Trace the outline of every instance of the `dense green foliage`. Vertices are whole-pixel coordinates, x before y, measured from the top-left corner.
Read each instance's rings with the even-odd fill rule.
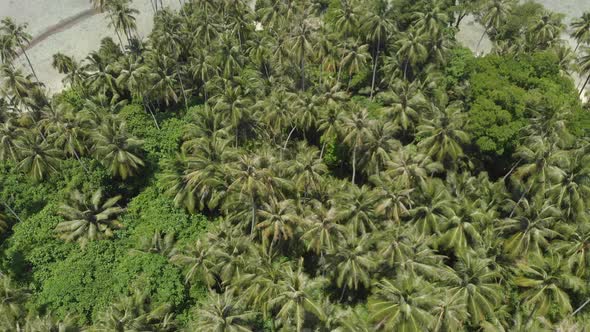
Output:
[[[5,18],[0,24],[0,331],[523,331],[581,330],[590,324],[590,256],[587,249],[590,244],[590,119],[582,102],[574,84],[572,74],[590,75],[590,14],[572,22],[575,51],[562,41],[562,18],[538,5],[507,0],[446,1],[380,0],[256,1],[254,10],[244,1],[183,1],[177,13],[152,0],[155,28],[147,40],[137,39],[134,11],[126,0],[91,1],[106,12],[117,39],[106,38],[81,63],[63,53],[54,55],[53,67],[64,76],[65,91],[49,97],[34,73],[34,63],[20,69],[14,62],[32,38],[23,26]],[[495,47],[485,57],[460,46],[454,36],[467,14],[475,14]]]

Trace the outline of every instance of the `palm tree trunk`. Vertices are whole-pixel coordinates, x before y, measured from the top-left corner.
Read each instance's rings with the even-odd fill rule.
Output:
[[[251,234],[255,233],[254,232],[256,220],[256,204],[253,198],[252,202],[251,217]]]
[[[478,55],[478,51],[481,43],[487,32],[487,28],[484,28],[484,30],[476,46],[475,52],[474,52],[477,57]]]
[[[21,44],[21,50],[27,61],[33,74],[37,81],[37,83],[40,83],[40,81],[36,73],[28,55],[25,50],[23,46]]]
[[[353,161],[352,165],[353,171],[351,184],[355,184],[356,170],[356,143],[353,149]]]
[[[575,48],[573,52],[575,53],[578,49],[581,43],[581,41],[578,41]]]
[[[112,16],[113,15],[109,13],[109,17],[111,21],[112,26],[113,24],[113,29],[114,29],[116,34],[119,41],[119,46],[122,52],[123,51],[124,51],[123,47],[123,43],[119,32],[117,28],[116,27],[114,20]]]
[[[459,28],[460,24],[465,17],[467,16],[467,12],[463,12],[462,14],[459,14],[455,25],[455,28]]]
[[[73,149],[73,153],[75,157],[82,167],[86,174],[89,174],[89,172],[87,168],[76,151],[77,150]]]
[[[180,71],[178,67],[177,68],[177,74],[181,87],[181,88],[183,95],[185,107],[185,111],[188,111],[188,103],[186,93],[183,82],[182,78],[180,75]]]
[[[153,112],[149,105],[149,104],[144,102],[144,106],[148,111],[152,117],[153,120],[157,129],[160,130],[160,128],[154,113]]]
[[[323,142],[320,154],[320,161],[323,157],[324,151],[326,146],[326,142]]]
[[[589,302],[590,304],[590,298],[588,298],[585,302],[574,311],[571,315],[572,316],[573,316],[578,312],[584,308]]]
[[[376,72],[380,48],[380,36],[378,39],[377,48],[374,60],[373,68],[372,81],[371,87],[370,100],[373,100],[373,98],[375,86]]]
[[[346,285],[345,283],[341,293],[340,300],[338,301],[342,302],[343,299],[345,294],[346,289]]]
[[[590,80],[590,74],[589,74],[579,93],[579,97],[581,97],[584,91],[586,86]]]
[[[281,158],[282,160],[282,155],[284,150],[286,150],[287,146],[291,136],[296,128],[294,125],[293,127],[289,133],[287,138],[284,144],[283,148],[281,152]]]
[[[406,58],[404,65],[404,80],[407,80],[407,72],[409,60],[407,59]]]
[[[20,222],[22,222],[21,218],[17,215],[15,211],[7,204],[3,202],[3,206],[4,205],[6,209],[8,209],[11,214]]]
[[[303,50],[301,58],[301,88],[303,92],[305,89],[305,54]]]

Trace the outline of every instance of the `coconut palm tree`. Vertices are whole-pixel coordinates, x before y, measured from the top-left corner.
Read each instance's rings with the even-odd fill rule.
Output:
[[[371,252],[371,244],[368,235],[359,236],[359,237],[349,234],[345,234],[344,241],[338,243],[335,248],[327,252],[327,266],[324,268],[332,273],[332,279],[336,281],[336,285],[342,289],[340,301],[342,301],[347,290],[357,290],[361,287],[368,288],[371,283],[371,279],[370,275],[376,266],[376,263]]]
[[[572,275],[565,260],[558,255],[554,254],[544,255],[545,256],[532,255],[527,262],[518,262],[517,265],[516,275],[512,281],[524,291],[519,295],[523,303],[533,308],[533,314],[540,315],[547,315],[552,308],[557,317],[563,317],[573,311],[568,293],[571,292],[575,293],[585,291],[586,286],[582,279]]]
[[[2,64],[14,68],[14,61],[18,56],[16,49],[15,40],[10,35],[6,34],[0,34],[0,59]]]
[[[369,118],[368,111],[364,109],[355,108],[351,111],[348,114],[342,118],[342,129],[344,132],[344,137],[343,142],[349,145],[352,151],[352,176],[351,183],[355,185],[357,161],[357,154],[362,146],[372,134],[370,128],[373,121]]]
[[[396,22],[392,18],[392,7],[388,1],[382,0],[372,2],[371,10],[366,12],[366,17],[363,18],[362,28],[366,33],[367,37],[371,43],[373,51],[372,56],[373,63],[372,70],[371,89],[370,98],[372,99],[375,91],[376,75],[378,70],[379,56],[387,42],[387,38],[397,30]]]
[[[439,297],[439,292],[432,284],[419,277],[415,278],[406,276],[403,276],[395,280],[382,280],[376,283],[374,293],[369,299],[369,317],[375,324],[375,330],[382,330],[418,331],[431,329],[435,322],[435,318],[433,314],[436,301]]]
[[[147,295],[137,290],[134,294],[122,298],[112,304],[105,310],[98,315],[92,331],[124,331],[133,330],[148,331],[152,330],[163,331],[174,331],[176,328],[171,311],[172,307],[168,304],[159,304],[154,301]]]
[[[574,52],[576,52],[579,47],[582,43],[586,43],[590,42],[590,12],[584,12],[579,18],[575,19],[571,22],[571,26],[573,30],[570,36],[575,39],[577,43]]]
[[[345,42],[344,46],[341,49],[342,57],[339,64],[338,78],[337,79],[339,82],[341,74],[343,70],[347,71],[348,77],[348,88],[350,88],[350,83],[354,74],[361,72],[367,65],[367,61],[370,56],[368,52],[368,44],[362,44],[359,39],[356,39]]]
[[[29,295],[27,290],[18,286],[15,282],[6,275],[0,273],[0,328],[4,329],[7,331],[13,330],[18,330],[21,325],[20,322],[26,313],[24,305]]]
[[[40,82],[36,73],[29,58],[25,48],[28,46],[32,39],[32,36],[27,32],[28,24],[18,24],[10,17],[4,17],[0,22],[0,31],[12,38],[14,42],[14,46],[20,48],[21,52],[25,57],[28,63],[32,73],[38,83]]]
[[[207,332],[208,331],[236,331],[245,332],[252,331],[253,320],[257,317],[257,313],[246,309],[239,299],[235,297],[231,291],[227,291],[220,295],[210,291],[206,301],[196,312],[197,319],[191,326],[191,330]]]
[[[394,124],[402,128],[405,133],[411,133],[417,124],[420,117],[420,112],[426,110],[427,104],[425,97],[419,89],[417,84],[404,81],[400,81],[392,86],[392,90],[385,96],[392,98],[387,101],[389,106],[385,110],[387,117],[391,118]]]
[[[138,10],[129,7],[130,1],[128,0],[109,0],[106,6],[107,11],[108,10],[112,20],[109,26],[119,31],[123,32],[126,37],[129,46],[131,46],[131,40],[135,38],[134,36],[137,28],[135,15],[139,14]]]
[[[460,254],[458,262],[454,266],[454,272],[448,282],[452,285],[449,291],[451,297],[455,297],[464,304],[469,314],[469,318],[473,326],[477,326],[481,321],[488,320],[495,316],[495,311],[502,299],[501,285],[498,283],[501,278],[499,272],[490,268],[491,259],[483,259],[476,257],[474,253]]]
[[[351,234],[365,234],[377,228],[376,222],[376,216],[375,205],[379,197],[378,191],[373,189],[366,185],[360,187],[352,184],[343,183],[340,190],[336,192],[331,201],[332,205],[337,209],[337,220],[341,220],[346,221],[347,225],[352,230]]]
[[[217,267],[214,258],[222,253],[216,252],[217,248],[199,239],[182,250],[175,250],[171,258],[171,262],[187,268],[185,279],[185,283],[194,282],[200,280],[205,282],[208,287],[213,287],[218,282],[216,273]]]
[[[335,248],[336,243],[343,239],[345,232],[345,227],[337,222],[337,210],[333,207],[329,209],[318,201],[312,201],[310,205],[309,210],[305,219],[304,232],[300,238],[306,242],[308,250],[312,250],[316,255],[320,255],[322,259],[327,251],[332,250]]]
[[[127,128],[125,122],[117,123],[117,121],[110,120],[104,123],[94,137],[95,145],[95,154],[109,170],[113,176],[117,176],[123,179],[125,179],[136,174],[140,168],[144,166],[144,163],[140,156],[142,141],[130,136],[127,132]]]
[[[580,90],[579,95],[580,97],[585,91],[585,89],[587,85],[590,80],[590,47],[583,47],[582,50],[582,55],[578,58],[578,62],[579,70],[581,75],[588,75],[582,86]]]
[[[59,158],[61,151],[51,146],[41,135],[38,131],[29,131],[17,141],[16,146],[18,150],[17,154],[19,157],[18,169],[30,176],[34,181],[41,181],[45,179],[51,174],[58,171]]]
[[[424,185],[429,177],[437,173],[442,172],[444,166],[439,162],[433,161],[429,156],[419,152],[415,145],[407,145],[391,153],[391,158],[386,164],[385,173],[399,186],[404,189],[409,189]]]
[[[10,119],[0,125],[0,160],[7,160],[18,161],[19,157],[18,138],[23,134],[20,128],[16,126],[14,120]]]
[[[262,231],[263,243],[268,243],[268,239],[272,238],[269,247],[271,251],[276,243],[284,241],[291,240],[299,230],[300,226],[302,222],[300,217],[295,212],[293,200],[287,200],[279,201],[272,196],[268,202],[263,202],[257,213],[260,218],[260,222],[255,226]]]
[[[476,47],[476,55],[482,40],[486,33],[490,34],[491,30],[496,31],[506,20],[510,14],[515,3],[515,0],[493,0],[483,4],[482,8],[480,10],[480,14],[479,19],[484,27],[484,31]]]
[[[292,46],[292,52],[296,54],[299,62],[301,79],[301,84],[300,88],[303,92],[305,89],[305,60],[308,55],[312,50],[312,44],[311,35],[312,31],[310,26],[304,20],[300,20],[302,21],[296,26],[291,38],[290,42]]]
[[[549,247],[551,240],[560,238],[562,232],[567,235],[567,224],[554,224],[561,216],[561,212],[557,208],[548,201],[537,199],[529,200],[525,198],[516,203],[514,216],[505,220],[498,226],[498,230],[507,236],[504,242],[504,249],[507,254],[512,257],[526,256],[530,253],[536,254],[540,254]]]
[[[424,124],[418,127],[418,136],[423,138],[418,145],[427,155],[440,162],[453,163],[463,155],[463,150],[462,145],[469,143],[469,135],[462,129],[465,121],[465,115],[457,105],[450,104],[442,110],[436,112],[433,119],[429,120]]]
[[[67,315],[62,319],[56,317],[50,313],[44,316],[27,317],[23,330],[24,332],[45,331],[52,331],[77,332],[82,331],[80,325],[76,322],[74,317]]]
[[[421,32],[414,30],[409,30],[400,36],[402,37],[395,43],[396,48],[398,49],[396,55],[403,60],[403,74],[404,79],[408,79],[408,67],[414,72],[417,68],[417,64],[421,63],[426,58],[428,51],[426,46],[425,37]]]
[[[314,147],[309,147],[306,145],[302,145],[299,152],[294,159],[284,163],[285,165],[285,171],[293,180],[296,189],[301,192],[306,196],[310,193],[317,192],[319,189],[320,182],[322,182],[324,176],[328,173],[328,169],[319,156],[320,151]]]
[[[100,189],[90,194],[84,194],[76,190],[71,193],[70,200],[60,206],[59,212],[66,220],[59,223],[56,227],[56,232],[60,233],[60,237],[67,241],[78,241],[83,247],[87,242],[114,236],[112,231],[122,226],[116,217],[125,211],[117,204],[121,198],[121,195],[107,199],[103,199],[103,191]]]
[[[276,297],[270,301],[271,307],[279,309],[276,317],[284,328],[294,327],[297,332],[302,331],[307,316],[314,316],[321,320],[324,320],[325,315],[320,303],[314,294],[318,294],[314,291],[320,289],[325,282],[321,279],[310,279],[302,270],[302,261],[300,261],[298,268],[294,270],[290,265],[286,268],[283,275],[278,283],[279,291]]]
[[[364,150],[359,159],[359,164],[363,166],[364,173],[368,175],[374,175],[379,174],[391,157],[391,153],[396,150],[401,146],[400,142],[394,138],[397,129],[392,123],[376,121],[372,123],[370,129],[372,134],[368,137],[368,141],[363,146]]]

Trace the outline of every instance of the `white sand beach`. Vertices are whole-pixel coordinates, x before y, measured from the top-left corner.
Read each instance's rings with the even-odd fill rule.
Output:
[[[108,36],[116,39],[114,32],[108,25],[106,14],[93,11],[89,0],[0,0],[0,17],[11,16],[20,23],[29,23],[29,31],[36,40],[28,52],[40,80],[45,83],[51,93],[58,92],[63,88],[61,75],[54,70],[51,65],[53,54],[60,52],[72,56],[78,60],[85,58],[89,52],[98,48],[101,39]],[[150,33],[153,26],[153,11],[149,0],[134,0],[132,7],[140,11],[137,20],[138,32],[141,37],[145,37]],[[179,2],[175,0],[163,0],[164,5],[175,9],[179,9]],[[24,59],[21,59],[22,65],[25,66]]]
[[[115,37],[114,32],[108,26],[108,21],[105,14],[93,12],[89,0],[0,0],[0,17],[11,16],[19,22],[29,24],[29,30],[34,38],[40,39],[28,51],[39,77],[46,85],[51,92],[56,92],[62,89],[61,76],[51,67],[52,55],[58,52],[73,56],[80,61],[91,51],[97,48],[101,39],[107,36]],[[590,11],[590,0],[537,0],[551,10],[565,14],[567,23],[585,11]],[[474,51],[483,31],[483,27],[475,21],[474,16],[464,18],[458,36],[459,41]],[[153,11],[149,0],[133,0],[133,7],[140,11],[137,21],[139,35],[143,37],[147,36],[153,27]],[[486,53],[490,51],[492,46],[488,38],[484,37],[477,53]],[[175,9],[179,9],[179,2],[175,0],[163,0],[165,5]]]

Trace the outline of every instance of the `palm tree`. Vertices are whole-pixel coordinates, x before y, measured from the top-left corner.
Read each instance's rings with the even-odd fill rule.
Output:
[[[175,331],[176,329],[171,311],[172,307],[168,304],[159,304],[154,301],[146,294],[137,290],[133,295],[124,297],[112,304],[105,310],[98,315],[93,331],[131,331],[135,330],[140,331]]]
[[[297,55],[299,61],[301,77],[301,85],[300,87],[303,92],[305,89],[305,61],[307,54],[312,51],[311,30],[310,26],[302,19],[300,23],[296,26],[290,42],[292,45],[292,52]]]
[[[372,99],[375,91],[376,74],[378,70],[378,66],[379,56],[383,46],[387,44],[387,38],[398,29],[392,18],[392,7],[388,1],[382,0],[377,1],[374,1],[371,10],[367,11],[367,15],[363,20],[363,30],[367,32],[367,37],[371,42],[373,46],[374,52],[372,56],[373,63],[373,67],[370,98]]]
[[[126,124],[124,122],[118,123],[112,120],[103,124],[94,138],[95,142],[95,153],[101,161],[109,170],[113,176],[118,176],[123,179],[127,179],[130,176],[134,176],[136,173],[144,164],[143,160],[139,157],[142,141],[130,136],[127,132]]]
[[[573,311],[568,291],[577,292],[585,291],[586,286],[583,280],[571,274],[565,261],[559,255],[551,254],[542,256],[534,255],[529,258],[528,262],[517,262],[517,274],[513,280],[514,283],[524,291],[519,294],[524,304],[531,306],[534,314],[542,316],[548,314],[551,309],[558,317],[563,317]]]
[[[337,209],[337,220],[341,220],[346,221],[348,227],[350,227],[353,235],[369,233],[369,231],[377,228],[374,222],[376,221],[376,212],[374,208],[378,198],[377,191],[366,185],[360,187],[353,184],[343,183],[341,190],[336,192],[331,201],[333,206]]]
[[[345,42],[344,47],[341,49],[342,55],[339,66],[338,76],[337,80],[340,81],[341,71],[346,70],[349,78],[348,83],[348,88],[350,88],[350,83],[354,74],[361,72],[367,64],[367,60],[370,56],[368,52],[368,44],[362,44],[360,40],[356,39]]]
[[[566,224],[556,225],[555,223],[561,215],[560,211],[548,201],[539,199],[528,200],[524,198],[516,203],[514,216],[505,220],[497,229],[508,237],[504,240],[504,249],[507,254],[512,257],[526,256],[530,253],[541,254],[548,248],[551,240],[561,236],[561,231],[567,230]]]
[[[440,227],[444,225],[448,218],[454,216],[454,211],[452,207],[453,203],[449,194],[445,187],[438,181],[431,180],[421,186],[421,196],[417,205],[408,212],[412,218],[412,222],[414,227],[421,236],[427,236],[435,234],[440,234]]]
[[[17,286],[14,281],[4,274],[0,274],[0,328],[4,329],[7,331],[18,329],[20,325],[19,323],[25,315],[25,309],[24,305],[29,295],[27,290]]]
[[[528,38],[533,47],[544,49],[548,48],[554,45],[559,38],[560,35],[565,26],[561,21],[561,16],[551,12],[543,12],[534,24],[528,29]]]
[[[278,283],[279,290],[277,296],[270,301],[271,307],[280,309],[276,316],[282,324],[284,328],[295,326],[297,332],[302,331],[307,316],[312,315],[323,321],[325,315],[318,299],[314,296],[324,283],[322,279],[310,279],[302,270],[302,262],[301,260],[298,267],[295,271],[290,265],[286,268],[282,277]]]
[[[369,299],[369,314],[370,318],[375,324],[375,330],[404,331],[422,331],[430,329],[435,322],[433,311],[439,296],[437,289],[431,284],[419,277],[415,278],[414,277],[405,276],[392,281],[384,279],[376,283],[374,293]]]
[[[18,164],[18,168],[36,181],[41,181],[58,170],[59,158],[61,152],[57,149],[53,147],[43,138],[39,132],[35,131],[28,131],[21,139],[17,141],[16,145],[18,149],[17,153],[20,160]]]
[[[361,18],[359,14],[359,9],[356,5],[355,0],[345,0],[340,2],[340,5],[337,10],[334,17],[335,20],[334,25],[339,32],[345,37],[349,37],[356,32],[359,26],[359,21]]]
[[[391,158],[386,164],[385,173],[398,185],[404,189],[409,189],[417,187],[422,187],[426,182],[426,180],[434,174],[443,171],[443,165],[439,162],[435,162],[427,155],[421,153],[417,150],[415,145],[407,145],[391,153]]]
[[[389,221],[399,223],[402,217],[409,215],[409,212],[412,206],[413,202],[410,196],[412,189],[401,189],[395,188],[389,184],[393,183],[392,179],[384,175],[379,176],[375,176],[372,180],[377,189],[378,202],[375,208],[376,213],[385,217]]]
[[[584,12],[581,17],[576,19],[571,22],[571,27],[574,29],[571,34],[571,37],[575,39],[577,43],[574,51],[575,53],[581,44],[590,42],[590,12]]]
[[[0,125],[0,160],[6,160],[19,161],[19,156],[18,139],[22,134],[21,129],[16,126],[14,121],[11,119]]]
[[[408,32],[404,33],[396,43],[398,49],[397,56],[403,60],[404,79],[407,79],[408,75],[408,67],[415,71],[416,65],[421,62],[426,58],[428,52],[425,43],[424,35],[418,31],[410,30]]]
[[[328,251],[326,270],[331,272],[338,287],[342,288],[340,300],[344,298],[345,293],[347,289],[354,290],[358,290],[361,286],[368,288],[371,282],[371,273],[377,265],[371,253],[371,243],[369,236],[365,235],[358,237],[351,234],[345,234],[344,241],[338,243],[334,249]]]
[[[129,0],[111,0],[106,4],[106,9],[108,10],[112,20],[109,26],[124,33],[127,39],[129,47],[131,45],[131,41],[134,37],[133,36],[137,28],[135,15],[139,14],[139,11],[135,9],[129,7]]]
[[[423,138],[418,145],[427,155],[440,162],[449,162],[454,163],[457,159],[463,155],[463,151],[462,144],[467,144],[469,141],[469,136],[462,128],[465,120],[466,114],[462,112],[460,108],[455,105],[449,105],[441,111],[436,112],[434,119],[430,120],[425,124],[418,127],[418,136]]]
[[[50,313],[44,316],[37,316],[33,318],[27,318],[24,327],[24,332],[47,331],[54,331],[75,332],[82,331],[79,325],[72,316],[66,315],[66,317],[62,319],[57,318],[52,314]]]
[[[567,220],[578,221],[584,221],[586,217],[585,212],[590,201],[590,168],[588,165],[588,159],[583,153],[576,152],[572,153],[567,153],[559,154],[565,158],[559,158],[560,167],[556,170],[561,173],[560,180],[548,188],[546,193],[547,197],[555,203],[555,205],[561,208],[564,216]]]
[[[442,29],[446,28],[449,24],[449,20],[448,16],[445,12],[441,7],[444,4],[437,0],[431,2],[424,12],[415,12],[413,15],[414,23],[419,33],[425,33],[432,37],[440,35]]]
[[[563,240],[556,241],[553,247],[555,251],[561,254],[566,259],[569,269],[577,276],[581,278],[586,277],[589,273],[588,269],[590,268],[590,251],[588,250],[590,247],[590,227],[585,223],[578,223],[572,233]]]
[[[495,311],[502,299],[501,293],[502,287],[498,282],[500,278],[498,271],[490,269],[491,259],[483,259],[476,257],[474,253],[466,253],[459,256],[459,260],[454,267],[454,272],[449,280],[452,286],[449,290],[451,297],[455,297],[464,304],[466,308],[473,326],[477,326],[481,321],[488,320],[495,316]]]
[[[367,109],[360,109],[356,107],[346,115],[342,120],[342,128],[345,134],[343,141],[350,146],[352,153],[352,166],[353,170],[351,183],[355,184],[356,175],[357,157],[358,150],[368,139],[372,134],[370,130],[371,125],[374,120],[369,119],[369,115]]]
[[[301,237],[307,244],[308,250],[312,250],[316,255],[320,255],[322,260],[327,251],[333,250],[338,242],[344,238],[345,231],[345,227],[337,222],[337,210],[334,208],[326,208],[324,205],[317,201],[312,201],[306,217],[305,216],[304,232]]]
[[[363,171],[368,175],[375,175],[379,174],[391,157],[391,153],[396,150],[401,146],[400,142],[394,138],[397,129],[393,124],[386,122],[376,121],[371,123],[371,128],[370,128],[372,135],[369,136],[365,145],[363,146],[364,150],[359,159],[359,164],[363,165]]]
[[[242,204],[247,201],[250,207],[251,217],[251,224],[250,231],[253,235],[257,222],[257,215],[258,205],[261,198],[276,196],[275,190],[279,190],[280,181],[272,172],[268,167],[266,158],[259,156],[246,156],[239,157],[237,162],[231,165],[229,171],[233,182],[227,187],[228,192],[233,193],[235,203]],[[231,205],[231,200],[225,205]]]
[[[256,317],[258,313],[245,309],[240,300],[235,297],[231,291],[227,291],[220,295],[210,291],[206,301],[196,312],[197,319],[191,326],[191,330],[201,332],[216,331],[220,331],[228,332],[233,331],[245,332],[252,331],[252,322]]]
[[[25,57],[34,76],[37,82],[40,82],[26,51],[25,47],[27,47],[33,37],[26,31],[28,24],[17,24],[12,18],[8,17],[4,17],[0,22],[0,32],[3,32],[9,36],[14,40],[14,45],[20,48],[22,53]]]
[[[14,68],[14,64],[13,62],[18,56],[14,39],[12,36],[4,34],[0,34],[0,59],[2,64]]]
[[[267,242],[269,238],[272,238],[269,248],[272,252],[275,243],[292,239],[300,227],[301,219],[297,215],[294,208],[294,202],[291,200],[278,201],[275,197],[271,197],[269,202],[263,202],[257,213],[261,220],[256,226],[258,228],[262,230],[263,243]]]
[[[583,47],[582,50],[583,50],[583,54],[578,59],[579,70],[581,75],[588,74],[588,75],[582,86],[580,90],[579,95],[580,97],[584,93],[586,86],[590,80],[590,47]]]
[[[83,247],[87,242],[106,238],[113,237],[113,230],[120,228],[122,226],[116,218],[125,211],[117,204],[121,198],[121,195],[104,200],[102,190],[100,189],[91,194],[83,194],[77,190],[73,191],[68,202],[61,205],[59,213],[67,220],[59,223],[56,227],[56,232],[60,233],[60,237],[67,241],[78,241]]]
[[[285,163],[285,172],[290,175],[297,190],[304,193],[305,197],[310,193],[317,192],[324,176],[328,173],[328,168],[319,157],[319,151],[315,147],[310,149],[305,146],[303,146],[300,153],[297,154],[294,160],[290,160]]]
[[[506,20],[510,14],[512,10],[513,5],[515,4],[515,0],[493,0],[485,3],[480,12],[480,21],[484,27],[484,31],[476,47],[476,55],[482,40],[486,33],[489,33],[491,29],[497,30]]]
[[[196,242],[188,246],[183,250],[175,250],[174,253],[171,257],[171,262],[187,268],[185,280],[186,283],[197,280],[201,280],[205,282],[208,287],[213,287],[217,282],[217,276],[216,272],[217,267],[214,258],[220,255],[216,248],[207,243],[200,240],[197,240]]]
[[[400,81],[393,85],[391,92],[385,96],[392,98],[388,102],[388,106],[385,110],[387,117],[392,119],[395,125],[401,127],[406,134],[411,132],[414,129],[420,118],[420,112],[424,110],[427,106],[425,97],[418,88],[417,84],[404,81]]]

